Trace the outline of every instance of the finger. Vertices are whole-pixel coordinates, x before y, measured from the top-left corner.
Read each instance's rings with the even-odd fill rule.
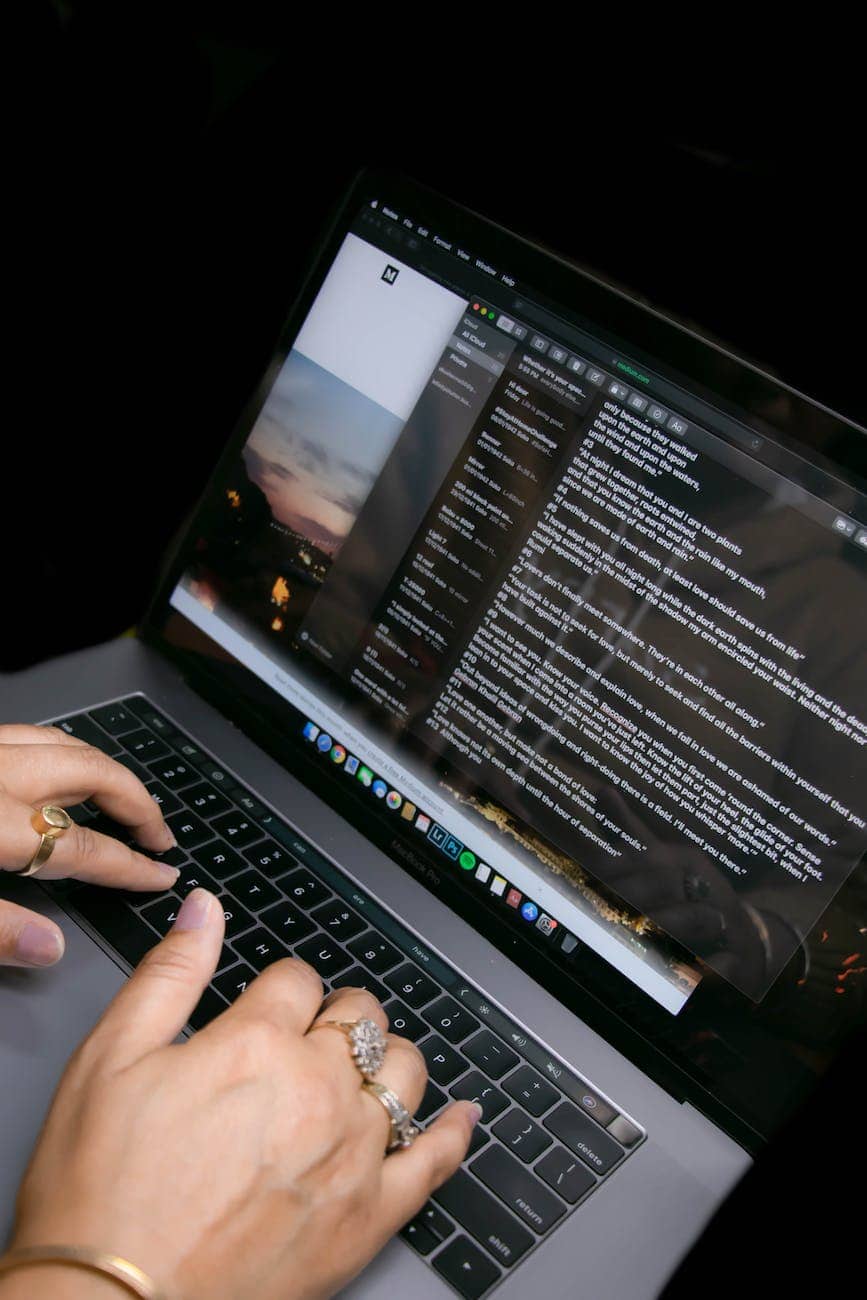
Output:
[[[176,842],[158,806],[140,779],[128,769],[92,746],[25,744],[0,748],[0,777],[11,794],[31,805],[60,800],[63,795],[75,790],[81,798],[90,798],[114,820],[130,827],[137,842],[155,852],[162,852],[174,847]]]
[[[85,745],[84,741],[67,733],[60,728],[47,725],[3,724],[0,728],[0,744],[60,744],[80,747]]]
[[[420,1209],[432,1192],[454,1173],[467,1153],[474,1127],[482,1111],[474,1102],[457,1102],[444,1111],[415,1141],[410,1148],[392,1153],[384,1162],[381,1184],[381,1215],[384,1222],[384,1238],[390,1237]]]
[[[227,1032],[239,1020],[251,1018],[268,1020],[285,1032],[303,1035],[311,1025],[322,1003],[323,987],[320,977],[310,965],[296,958],[287,958],[273,963],[251,983],[223,1017]]]
[[[224,924],[222,909],[216,897],[203,889],[195,889],[184,900],[172,929],[143,959],[101,1018],[89,1040],[91,1048],[120,1068],[173,1041],[188,1022],[216,968],[223,940]]]
[[[375,1082],[392,1090],[411,1116],[418,1109],[425,1091],[428,1076],[426,1063],[419,1049],[408,1040],[389,1034],[384,1063],[375,1076]],[[365,1089],[359,1088],[360,1100],[366,1111],[365,1126],[377,1151],[384,1150],[390,1137],[391,1127],[388,1113],[380,1100]],[[347,1045],[343,1044],[343,1050],[348,1063],[352,1065]]]
[[[65,941],[62,932],[57,925],[36,913],[5,900],[0,900],[0,965],[35,967],[54,965],[63,956]]]
[[[319,1013],[314,1020],[310,1030],[329,1021],[349,1022],[360,1019],[372,1019],[385,1034],[388,1028],[388,1018],[379,1000],[368,990],[362,987],[343,987],[333,991],[324,999]]]
[[[73,876],[85,882],[110,885],[131,890],[161,890],[171,886],[178,877],[177,869],[151,860],[117,840],[74,824],[55,840],[52,853],[40,872],[42,879],[55,879]],[[39,845],[39,838],[31,823],[33,808],[8,794],[0,793],[0,868],[14,872],[23,869],[32,859]]]

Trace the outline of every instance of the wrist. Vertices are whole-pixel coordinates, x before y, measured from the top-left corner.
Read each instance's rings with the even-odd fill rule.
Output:
[[[0,1300],[125,1300],[129,1300],[129,1292],[112,1278],[58,1263],[47,1263],[18,1268],[0,1278]]]

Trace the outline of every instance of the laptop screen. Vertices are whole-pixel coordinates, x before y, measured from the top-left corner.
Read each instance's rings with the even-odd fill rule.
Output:
[[[862,1015],[867,950],[867,688],[867,499],[856,476],[798,443],[786,389],[740,404],[734,382],[717,389],[680,368],[684,357],[710,348],[684,334],[679,358],[611,329],[616,294],[595,284],[585,303],[552,298],[549,286],[579,278],[551,260],[546,285],[528,278],[523,246],[412,189],[371,177],[356,190],[258,399],[212,481],[171,584],[167,623],[192,628],[272,697],[285,739],[303,753],[317,785],[396,859],[453,903],[514,932],[568,982],[589,989],[764,1130],[781,1114],[811,1052],[818,1056]],[[756,1045],[785,1064],[755,1098]]]

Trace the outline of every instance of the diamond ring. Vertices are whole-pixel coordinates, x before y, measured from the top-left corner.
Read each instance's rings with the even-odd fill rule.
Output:
[[[381,1029],[373,1020],[365,1018],[354,1021],[344,1022],[333,1020],[323,1021],[312,1027],[317,1029],[328,1027],[337,1029],[344,1033],[350,1046],[350,1052],[353,1062],[365,1081],[372,1079],[382,1066],[387,1048],[387,1040]]]
[[[390,1152],[398,1148],[409,1148],[421,1131],[412,1121],[410,1114],[397,1095],[390,1089],[379,1083],[366,1080],[361,1087],[379,1101],[387,1112],[390,1122],[390,1136],[386,1151]]]

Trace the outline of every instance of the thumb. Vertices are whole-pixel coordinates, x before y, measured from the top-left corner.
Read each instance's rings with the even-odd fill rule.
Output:
[[[55,964],[64,955],[65,943],[63,933],[55,923],[30,910],[8,901],[0,900],[0,965],[32,967],[43,967]]]
[[[170,932],[147,954],[104,1013],[93,1034],[96,1047],[116,1065],[121,1067],[174,1040],[187,1023],[215,970],[221,949],[225,924],[222,907],[216,897],[198,887],[186,897]]]

